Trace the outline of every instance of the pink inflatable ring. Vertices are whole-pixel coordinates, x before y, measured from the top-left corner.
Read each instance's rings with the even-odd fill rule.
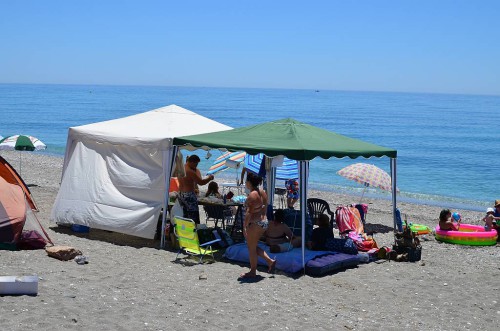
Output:
[[[441,230],[438,224],[435,230],[435,234],[436,240],[449,243],[465,245],[483,246],[496,245],[497,240],[498,236],[497,231],[493,229],[490,231],[485,231],[484,227],[476,225],[466,224],[461,224],[459,230],[460,231],[446,230]]]

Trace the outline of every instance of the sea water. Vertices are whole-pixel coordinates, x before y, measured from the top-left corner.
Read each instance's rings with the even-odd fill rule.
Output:
[[[500,172],[500,126],[496,117],[500,112],[500,96],[405,93],[359,92],[315,90],[213,88],[181,87],[55,85],[34,85],[0,84],[0,135],[24,134],[36,136],[48,146],[45,152],[63,157],[69,127],[82,125],[131,115],[167,105],[175,104],[233,127],[245,126],[288,117],[341,134],[397,150],[397,185],[400,191],[398,200],[477,210],[482,210],[500,196],[497,176]],[[364,189],[361,185],[343,178],[335,173],[343,167],[358,162],[372,163],[389,172],[389,158],[377,158],[339,159],[333,158],[329,160],[316,159],[311,162],[310,188],[361,195]],[[389,193],[369,188],[364,195],[386,198],[390,197]],[[209,160],[202,159],[201,168],[204,172],[219,154],[217,150]],[[232,177],[231,169],[219,176]]]

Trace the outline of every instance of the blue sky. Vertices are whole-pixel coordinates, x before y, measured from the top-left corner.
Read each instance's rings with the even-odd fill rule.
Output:
[[[347,1],[326,0],[322,1],[188,1],[112,1],[78,1],[56,0],[45,1],[1,0],[0,5],[0,83],[100,84],[280,88],[492,94],[500,95],[500,1]]]

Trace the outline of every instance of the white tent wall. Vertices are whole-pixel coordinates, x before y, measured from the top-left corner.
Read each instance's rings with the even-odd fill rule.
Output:
[[[61,185],[51,213],[51,221],[63,224],[78,224],[88,226],[92,228],[112,231],[150,239],[154,238],[160,211],[168,202],[168,191],[173,155],[172,139],[177,136],[206,133],[231,129],[232,128],[175,105],[171,105],[143,113],[110,121],[95,123],[69,129]]]
[[[98,229],[114,231],[146,238],[153,238],[156,230],[156,223],[164,202],[165,179],[163,168],[162,153],[135,147],[96,143],[86,143],[73,141],[75,145],[62,180],[60,191],[66,194],[58,194],[53,208],[52,219],[58,223],[67,223],[84,225]]]

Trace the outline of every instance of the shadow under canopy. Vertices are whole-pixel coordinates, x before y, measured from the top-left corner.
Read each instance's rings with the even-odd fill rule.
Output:
[[[368,158],[373,157],[389,157],[391,161],[392,196],[394,225],[396,229],[396,165],[397,151],[392,149],[345,136],[289,118],[249,126],[211,133],[194,135],[174,138],[173,143],[175,149],[181,147],[189,150],[204,149],[217,149],[231,151],[244,151],[251,155],[262,153],[268,157],[270,161],[266,165],[268,180],[268,192],[274,192],[275,167],[271,167],[272,158],[282,155],[292,160],[297,160],[299,164],[300,208],[303,223],[305,222],[307,210],[307,186],[309,170],[309,162],[317,157],[328,159],[332,157],[340,158],[347,157],[354,159],[360,157]],[[305,267],[305,225],[302,223],[302,247],[303,267]],[[273,204],[274,199],[270,198],[269,205]]]

